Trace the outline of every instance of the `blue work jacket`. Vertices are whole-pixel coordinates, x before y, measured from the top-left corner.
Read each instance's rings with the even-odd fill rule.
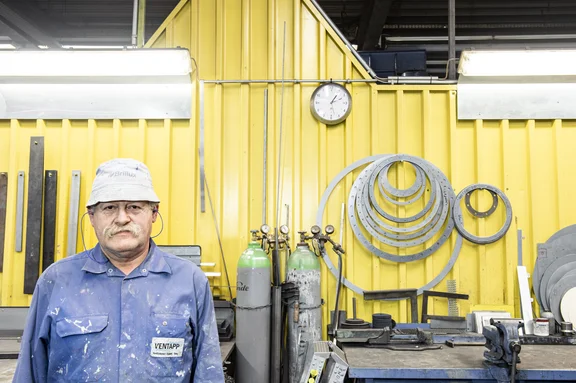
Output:
[[[15,383],[48,382],[88,382],[95,381],[118,382],[224,382],[222,363],[212,297],[207,278],[201,270],[191,262],[163,252],[151,241],[151,249],[145,261],[127,276],[111,264],[102,252],[100,246],[54,263],[40,276],[35,289],[23,336],[20,355],[14,379]]]

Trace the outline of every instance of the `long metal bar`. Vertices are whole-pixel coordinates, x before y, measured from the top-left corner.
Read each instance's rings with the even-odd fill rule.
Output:
[[[43,245],[42,270],[45,271],[47,267],[54,263],[55,247],[55,237],[57,197],[57,182],[58,170],[45,170],[44,203],[44,224]]]
[[[423,76],[405,77],[393,76],[393,77],[374,79],[284,79],[284,85],[303,84],[318,84],[330,82],[341,83],[371,83],[394,84],[430,84],[445,85],[456,84],[456,81],[444,80],[440,79],[436,76]],[[260,79],[256,80],[251,80],[234,79],[230,80],[201,80],[206,84],[271,84],[282,83],[281,79],[264,80]]]
[[[138,13],[137,17],[138,21],[137,38],[137,47],[142,48],[145,43],[145,34],[146,12],[146,0],[139,0],[138,9]]]
[[[276,229],[278,229],[280,225],[280,205],[281,193],[280,193],[282,185],[282,174],[281,170],[282,162],[282,149],[283,127],[283,115],[284,93],[284,84],[285,62],[286,38],[286,24],[284,21],[283,55],[282,53],[282,69],[281,90],[281,94],[279,120],[279,135],[278,154],[277,179],[276,202],[276,212],[275,221]],[[276,250],[278,250],[278,237],[276,232]]]
[[[456,79],[456,67],[455,63],[456,53],[456,17],[455,19],[456,11],[456,0],[448,0],[448,39],[449,45],[448,49],[449,69],[448,77],[451,81]]]
[[[69,207],[68,230],[67,252],[67,256],[71,256],[76,254],[78,230],[78,219],[79,207],[80,191],[80,187],[81,171],[73,171],[71,185]]]
[[[310,0],[312,4],[316,7],[317,11],[321,14],[326,21],[333,29],[338,36],[344,43],[346,46],[355,57],[369,74],[373,77],[377,77],[374,71],[370,67],[352,46],[348,40],[333,22],[329,16],[328,16],[317,2],[316,0]]]
[[[39,275],[41,239],[42,230],[43,194],[44,158],[44,137],[40,136],[34,136],[30,138],[28,195],[27,208],[26,237],[25,258],[24,285],[24,294],[33,294]]]
[[[137,46],[138,28],[138,1],[140,0],[134,0],[133,4],[133,8],[132,29],[132,33],[131,40],[132,46],[136,47]]]
[[[523,245],[522,241],[523,237],[522,229],[518,229],[517,232],[517,243],[518,251],[518,266],[522,266],[523,264]]]
[[[204,136],[204,81],[200,80],[199,83],[199,149],[199,162],[200,184],[200,210],[203,214],[205,211],[205,162],[204,153],[205,149]]]
[[[8,173],[2,172],[0,174],[0,272],[4,271],[3,270],[4,248],[6,226],[6,218],[7,200],[8,178]]]
[[[262,225],[266,224],[266,216],[267,194],[267,150],[268,118],[268,89],[264,89],[264,127],[263,150],[263,188],[262,217]]]
[[[16,213],[15,248],[15,252],[22,252],[23,232],[23,221],[24,201],[25,171],[18,171],[17,188],[17,198]]]

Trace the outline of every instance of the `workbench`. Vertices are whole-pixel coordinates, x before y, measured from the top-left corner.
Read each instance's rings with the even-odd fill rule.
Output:
[[[16,365],[17,361],[16,359],[0,359],[0,383],[12,382],[12,378],[15,372]],[[227,360],[231,355],[234,349],[235,345],[235,341],[221,341],[220,346],[221,354],[223,362]],[[0,352],[3,349],[13,350],[15,342],[8,342],[4,341],[6,342],[0,343]]]
[[[453,383],[466,381],[483,382],[494,382],[495,380],[483,363],[483,355],[485,348],[481,346],[463,346],[451,348],[446,346],[439,350],[413,351],[394,351],[386,349],[344,346],[344,350],[349,366],[349,378],[355,378],[357,383],[400,382],[404,383],[415,382],[446,382]],[[521,362],[518,366],[517,381],[532,382],[551,381],[576,381],[576,346],[538,345],[523,345],[520,355]]]

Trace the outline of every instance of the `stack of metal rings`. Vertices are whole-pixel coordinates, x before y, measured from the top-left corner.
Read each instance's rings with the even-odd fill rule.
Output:
[[[418,289],[418,294],[435,286],[446,277],[456,261],[462,245],[462,237],[479,244],[490,243],[502,237],[509,228],[512,217],[510,203],[504,194],[496,188],[485,184],[471,185],[456,196],[448,179],[435,165],[421,158],[404,154],[371,156],[357,161],[341,171],[328,186],[321,199],[316,221],[318,225],[322,225],[322,220],[328,199],[333,190],[346,175],[360,167],[367,165],[356,179],[348,196],[347,211],[348,219],[355,236],[362,245],[374,255],[393,262],[409,262],[423,259],[431,255],[447,241],[456,226],[457,230],[456,242],[452,254],[447,264],[433,280]],[[501,198],[506,207],[506,223],[495,235],[488,237],[475,237],[465,230],[459,202],[466,194],[469,203],[470,193],[477,189],[487,189]],[[390,168],[398,162],[405,162],[413,166],[415,173],[415,182],[406,189],[400,189],[392,186],[388,180]],[[398,217],[388,213],[380,206],[375,191],[377,187],[381,197],[389,203],[398,207],[422,203],[424,193],[429,190],[429,196],[422,209],[417,213],[407,217]],[[397,255],[383,250],[372,243],[373,239],[395,248],[410,248],[419,247],[433,240],[430,246],[413,254]],[[344,278],[343,284],[360,295],[364,290]],[[337,277],[338,271],[328,256],[324,254],[324,259],[330,271]],[[497,205],[485,212],[476,212],[484,217],[488,216],[496,209]],[[371,239],[367,238],[364,231],[368,233]]]

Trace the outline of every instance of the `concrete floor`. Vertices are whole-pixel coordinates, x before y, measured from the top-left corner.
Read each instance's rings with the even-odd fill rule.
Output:
[[[18,362],[14,359],[4,359],[0,360],[0,382],[4,383],[7,382],[12,382],[12,378],[14,374],[16,366],[16,362]]]

